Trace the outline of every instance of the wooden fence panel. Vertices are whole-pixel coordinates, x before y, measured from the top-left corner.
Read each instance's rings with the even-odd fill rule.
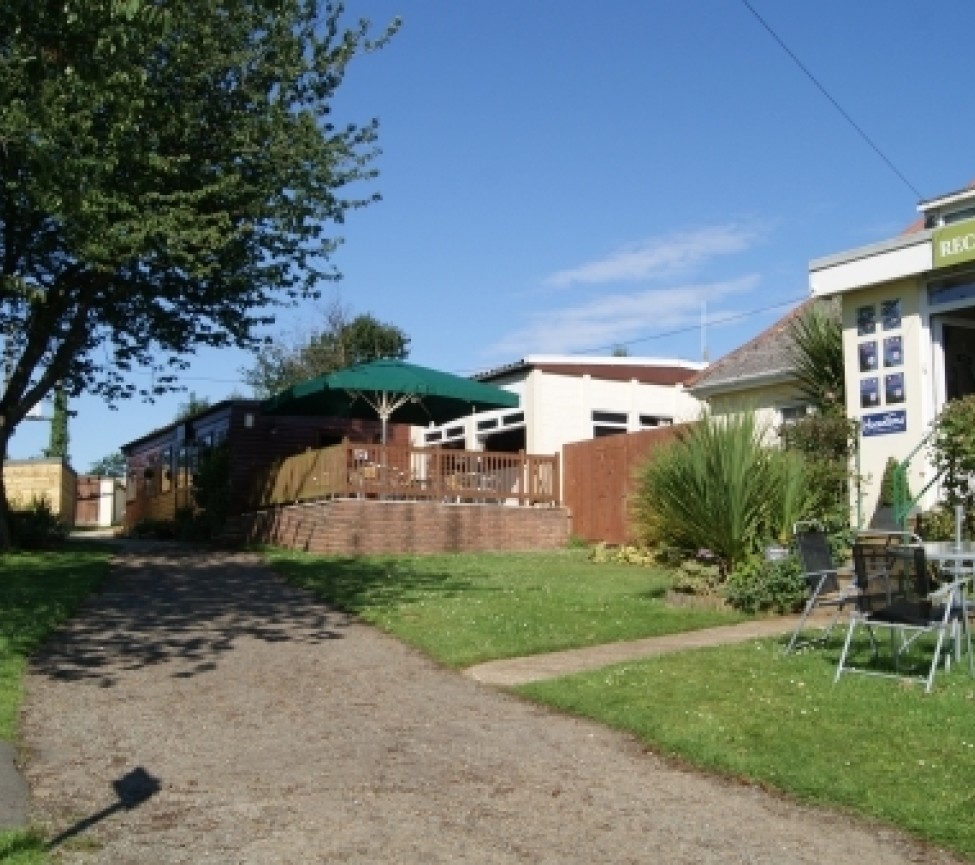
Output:
[[[635,491],[635,473],[654,451],[670,442],[686,424],[598,438],[564,445],[564,501],[571,513],[571,531],[573,535],[590,542],[601,541],[612,544],[632,543],[636,537],[630,514],[630,507]]]

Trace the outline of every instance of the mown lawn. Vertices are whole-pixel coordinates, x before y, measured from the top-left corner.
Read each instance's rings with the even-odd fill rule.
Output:
[[[845,676],[834,686],[833,681],[839,646],[785,657],[779,641],[766,640],[714,649],[695,650],[518,688],[525,697],[637,734],[654,750],[705,769],[773,786],[806,801],[835,806],[895,824],[922,838],[975,857],[975,686],[964,665],[938,675],[934,692],[925,696],[922,685],[864,676]]]
[[[23,694],[23,678],[29,653],[60,623],[73,614],[87,596],[101,584],[107,574],[110,556],[104,546],[72,545],[60,552],[0,554],[0,738],[11,742],[16,738],[18,713]],[[0,861],[6,865],[38,865],[47,861],[42,839],[35,833],[22,831],[0,831]]]
[[[664,595],[672,580],[666,570],[590,562],[584,549],[522,554],[486,553],[404,557],[382,556],[355,557],[320,556],[270,549],[265,555],[274,569],[295,583],[310,589],[328,602],[357,615],[430,654],[444,664],[460,667],[483,661],[692,630],[742,620],[742,615],[726,611],[680,609],[664,603]]]

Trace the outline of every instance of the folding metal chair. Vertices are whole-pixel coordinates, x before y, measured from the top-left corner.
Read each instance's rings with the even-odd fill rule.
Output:
[[[800,618],[785,650],[787,654],[800,647],[825,643],[845,606],[855,597],[857,590],[852,581],[846,585],[841,585],[838,570],[834,565],[828,539],[822,526],[815,522],[801,522],[795,524],[793,534],[795,547],[802,569],[808,592],[808,597]],[[817,607],[835,607],[835,611],[820,635],[814,638],[800,639],[806,622]]]
[[[854,570],[859,591],[834,679],[837,683],[844,672],[855,672],[886,677],[919,679],[925,683],[925,692],[930,692],[940,661],[944,658],[946,667],[951,663],[950,645],[945,647],[945,636],[955,630],[966,640],[970,675],[975,675],[975,667],[972,654],[967,587],[973,578],[969,573],[933,589],[924,548],[920,543],[886,545],[858,541],[853,548]],[[869,637],[871,656],[868,666],[858,666],[850,661],[854,635],[858,628],[865,629]],[[880,646],[874,630],[889,630],[891,657],[886,664],[880,656]],[[908,654],[916,650],[918,655],[930,654],[930,660],[916,660],[914,668],[907,669]],[[933,635],[934,645],[922,639]]]

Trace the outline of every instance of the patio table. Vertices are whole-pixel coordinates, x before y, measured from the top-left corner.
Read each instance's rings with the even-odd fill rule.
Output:
[[[967,575],[970,579],[975,577],[975,541],[954,540],[952,541],[927,541],[922,543],[926,558],[929,562],[937,564],[944,568],[946,572],[956,579],[960,576]],[[961,651],[961,636],[960,629],[955,629],[955,656],[956,660],[960,659]],[[950,602],[954,605],[961,606],[961,598],[956,597]]]
[[[960,573],[975,572],[975,541],[926,541],[922,543],[927,559]]]

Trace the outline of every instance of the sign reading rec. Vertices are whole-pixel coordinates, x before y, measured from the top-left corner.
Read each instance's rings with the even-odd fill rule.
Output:
[[[939,228],[933,232],[932,239],[933,264],[936,269],[975,259],[975,220],[968,219]]]
[[[864,415],[861,420],[861,430],[864,437],[906,432],[906,410],[897,410],[868,415]]]

